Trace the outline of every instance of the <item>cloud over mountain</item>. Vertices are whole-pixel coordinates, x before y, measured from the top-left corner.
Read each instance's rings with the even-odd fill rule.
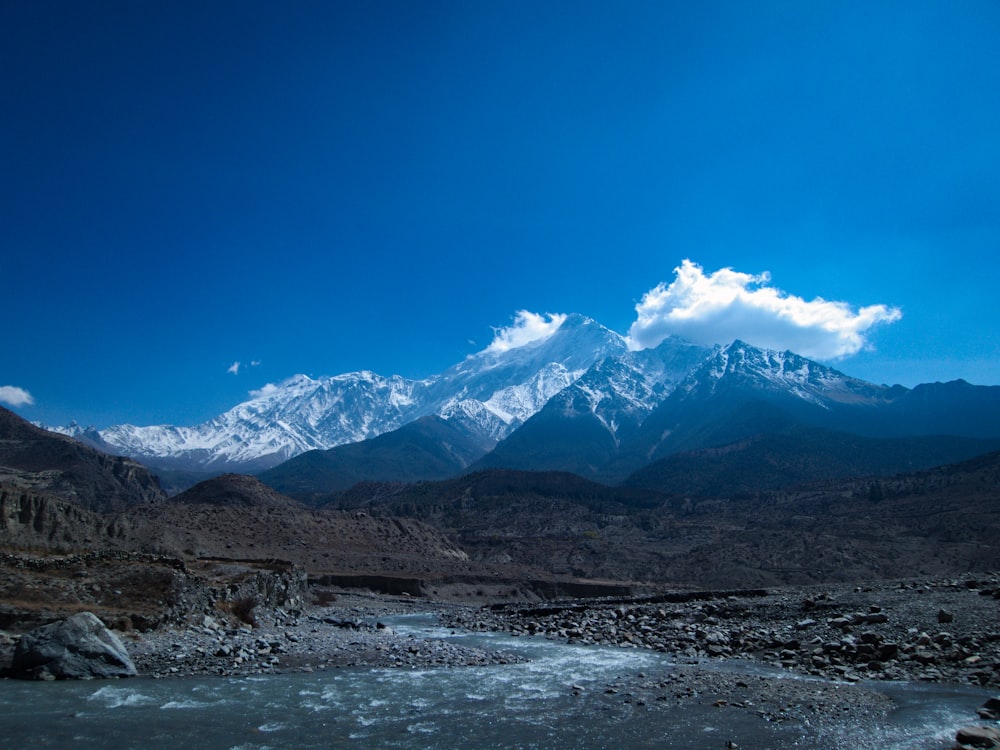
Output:
[[[35,403],[33,396],[27,390],[14,386],[6,385],[0,387],[0,403],[4,403],[10,406],[16,407],[32,405]]]
[[[505,352],[551,336],[563,324],[567,316],[563,314],[539,314],[520,309],[515,315],[513,325],[506,327],[494,328],[494,338],[492,342],[484,351],[494,353]]]
[[[867,345],[866,332],[877,324],[894,322],[903,316],[898,308],[877,304],[854,310],[849,303],[816,298],[808,301],[772,286],[769,272],[753,275],[724,268],[707,275],[699,264],[686,259],[674,270],[676,279],[668,285],[662,282],[646,293],[636,306],[637,318],[629,330],[629,343],[634,350],[655,347],[669,335],[676,335],[700,344],[724,344],[739,338],[755,346],[781,350],[789,349],[810,358],[832,360],[855,354]]]

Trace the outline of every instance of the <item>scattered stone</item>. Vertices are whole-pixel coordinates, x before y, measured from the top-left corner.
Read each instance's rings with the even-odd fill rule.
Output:
[[[963,683],[981,686],[1000,685],[1000,634],[995,626],[999,615],[994,599],[983,600],[976,590],[946,582],[910,581],[839,590],[835,596],[825,593],[803,597],[801,588],[763,592],[692,592],[642,598],[553,602],[531,606],[524,604],[497,605],[452,615],[449,624],[472,630],[502,630],[517,634],[541,635],[582,643],[648,648],[689,658],[747,658],[831,680],[854,682],[862,679],[913,680]],[[931,635],[917,627],[941,611],[950,612],[962,610],[962,629]],[[803,608],[815,612],[837,606],[830,616],[801,618]],[[997,575],[985,582],[995,588]]]
[[[139,673],[156,677],[186,677],[196,675],[238,676],[356,666],[409,668],[413,667],[485,665],[517,663],[524,660],[514,655],[466,647],[440,640],[403,637],[375,619],[392,610],[386,603],[371,610],[359,607],[348,612],[343,608],[316,609],[309,615],[262,611],[257,614],[257,628],[246,627],[212,630],[200,626],[182,629],[163,628],[143,634],[133,633],[132,655]]]

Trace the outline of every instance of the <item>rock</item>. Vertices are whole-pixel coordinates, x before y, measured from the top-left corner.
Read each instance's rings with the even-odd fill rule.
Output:
[[[895,657],[899,650],[898,644],[889,642],[891,643],[885,643],[878,646],[877,654],[880,661],[887,661]]]
[[[23,679],[87,679],[136,676],[136,669],[123,644],[93,613],[84,612],[33,630],[23,635],[16,646],[11,666],[11,676]]]
[[[981,748],[1000,748],[1000,731],[994,728],[988,727],[966,727],[959,730],[956,735],[956,739],[960,746],[964,747]]]
[[[944,609],[940,609],[937,614],[937,619],[939,623],[950,623],[954,621],[954,614]]]
[[[994,697],[987,700],[977,711],[978,715],[982,718],[990,720],[995,720],[1000,719],[1000,697]]]

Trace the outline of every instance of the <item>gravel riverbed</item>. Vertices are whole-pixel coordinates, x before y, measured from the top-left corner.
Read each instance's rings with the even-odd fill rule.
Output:
[[[992,688],[1000,687],[1000,578],[994,575],[977,578],[883,582],[861,586],[804,587],[736,592],[676,592],[645,598],[584,601],[529,606],[507,605],[453,611],[445,615],[448,625],[471,630],[494,630],[551,637],[574,642],[648,648],[685,657],[753,660],[802,674],[845,682],[880,680],[962,683]]]
[[[161,628],[148,632],[127,634],[122,637],[139,674],[155,677],[179,677],[201,675],[239,676],[348,667],[452,667],[515,663],[522,660],[513,654],[470,648],[440,640],[400,635],[378,619],[393,614],[424,611],[425,604],[387,598],[349,597],[334,607],[311,607],[304,611],[277,609],[256,615],[254,624],[234,625],[208,615],[198,624],[182,628]]]

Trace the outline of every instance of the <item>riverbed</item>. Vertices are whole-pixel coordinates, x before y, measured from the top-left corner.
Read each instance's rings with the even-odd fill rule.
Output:
[[[742,748],[813,748],[935,750],[951,747],[957,727],[978,722],[975,710],[991,693],[973,687],[915,683],[835,683],[735,660],[684,660],[643,649],[571,644],[550,639],[446,630],[431,615],[400,615],[382,620],[402,637],[441,639],[453,645],[509,652],[517,663],[457,667],[347,668],[270,675],[50,683],[0,681],[0,717],[7,746],[125,748],[323,748],[351,746],[397,748],[726,748],[728,742]]]

